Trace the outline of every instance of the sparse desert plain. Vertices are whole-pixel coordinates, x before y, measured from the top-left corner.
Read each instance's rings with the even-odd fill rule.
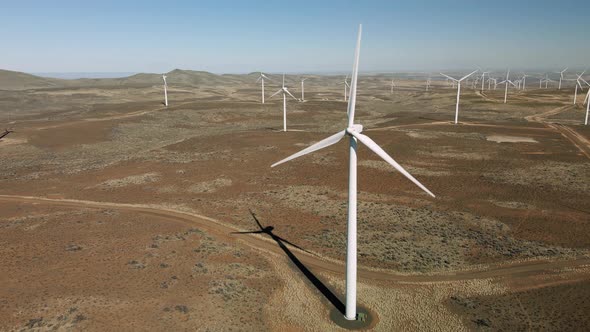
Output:
[[[346,125],[346,105],[340,83],[345,76],[310,76],[305,85],[305,102],[287,100],[287,132],[283,132],[282,99],[276,97],[261,105],[258,74],[221,75],[176,69],[168,74],[169,107],[164,107],[161,75],[141,74],[119,79],[59,80],[0,70],[0,126],[15,130],[0,141],[0,331],[65,330],[331,331],[344,330],[334,317],[342,315],[345,276],[348,145],[344,142],[272,169],[270,165],[338,131]],[[552,330],[581,331],[590,325],[590,127],[582,125],[585,107],[572,105],[573,88],[511,90],[505,105],[503,89],[478,91],[468,86],[462,91],[459,124],[453,124],[456,90],[441,80],[434,80],[429,92],[424,89],[425,76],[402,74],[391,94],[388,75],[360,75],[356,117],[366,133],[438,197],[427,196],[364,146],[359,147],[358,248],[359,275],[358,302],[372,319],[357,328],[380,331]],[[286,76],[291,93],[300,98],[298,77]],[[270,81],[267,92],[280,87]]]

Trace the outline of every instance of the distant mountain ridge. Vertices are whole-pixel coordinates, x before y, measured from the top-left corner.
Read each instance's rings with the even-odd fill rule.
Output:
[[[20,72],[5,70],[0,70],[0,90],[18,90],[69,87],[94,87],[121,86],[146,86],[162,84],[162,74],[146,73],[139,73],[127,77],[115,78],[90,78],[66,79],[48,78]],[[233,75],[229,74],[219,75],[204,71],[198,71],[176,69],[166,73],[168,85],[194,86],[195,87],[204,86],[209,87],[240,83],[250,82],[256,74],[238,75]]]

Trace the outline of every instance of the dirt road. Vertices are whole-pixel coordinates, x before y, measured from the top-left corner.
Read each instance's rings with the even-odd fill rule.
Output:
[[[43,204],[68,207],[108,209],[122,210],[181,221],[200,228],[230,242],[238,240],[252,247],[269,251],[280,254],[284,254],[280,248],[269,238],[259,235],[232,235],[231,233],[241,230],[206,216],[157,206],[134,204],[126,204],[64,199],[52,199],[41,197],[6,195],[0,195],[0,201],[34,204]],[[590,256],[568,260],[539,260],[505,264],[491,266],[478,270],[459,271],[452,273],[409,275],[397,273],[393,271],[375,270],[361,267],[358,274],[361,279],[407,283],[431,283],[506,277],[513,279],[525,279],[563,270],[590,266]],[[346,271],[342,262],[327,259],[315,254],[292,248],[298,254],[298,258],[311,270],[342,274]]]

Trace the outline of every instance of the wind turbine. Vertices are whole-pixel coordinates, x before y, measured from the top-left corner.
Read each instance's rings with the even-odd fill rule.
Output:
[[[283,99],[283,131],[285,132],[287,131],[286,120],[286,96],[288,95],[292,97],[293,99],[298,100],[290,93],[285,85],[285,74],[283,74],[283,81],[282,86],[279,90],[269,97],[269,99],[280,93],[282,93]]]
[[[266,79],[270,81],[272,81],[266,75],[261,72],[260,71],[260,75],[256,81],[256,83],[261,82],[261,96],[262,104],[266,103],[265,102],[264,84],[264,80]]]
[[[503,81],[498,84],[502,84],[504,83],[506,84],[505,91],[505,95],[504,101],[505,105],[507,102],[508,84],[511,84],[516,87],[516,85],[511,81],[509,79],[510,70],[509,69],[506,76],[506,80]]]
[[[307,148],[284,159],[272,165],[274,167],[283,163],[338,143],[343,137],[348,136],[349,140],[349,176],[348,199],[347,240],[346,281],[346,300],[345,319],[350,320],[357,320],[356,299],[357,290],[356,286],[357,280],[357,145],[359,141],[382,158],[420,188],[433,197],[435,196],[411,175],[370,138],[362,133],[362,125],[354,123],[357,83],[362,26],[360,24],[359,29],[354,62],[351,86],[350,97],[348,104],[348,124],[345,129],[327,138],[312,145]]]
[[[442,73],[440,73],[441,75],[446,77],[452,81],[454,86],[455,81],[457,84],[457,88],[458,86],[457,93],[456,111],[455,116],[455,122],[453,123],[457,124],[458,122],[459,105],[460,99],[461,86],[461,82],[469,77],[478,71],[479,70],[476,70],[471,73],[465,76],[458,80]]]
[[[344,81],[338,84],[343,84],[344,88],[344,101],[346,101],[348,100],[347,95],[348,90],[350,87],[349,83],[348,82],[348,75],[347,75]]]
[[[551,80],[548,75],[547,73],[544,79],[543,78],[541,82],[544,82],[545,84],[545,89],[549,88],[548,87],[548,83],[551,82],[556,82],[552,80]]]
[[[489,72],[482,72],[481,79],[481,90],[482,94],[484,90],[485,76],[485,75],[491,73]]]
[[[431,85],[431,79],[429,76],[426,82],[426,91],[429,91],[429,89]]]
[[[580,88],[583,93],[583,88],[580,82],[580,80],[583,80],[582,77],[584,75],[585,71],[578,75],[577,74],[577,79],[574,81],[576,81],[575,88],[575,93],[574,97],[573,104],[576,105],[578,91],[578,87]]]
[[[168,102],[167,89],[167,83],[166,79],[167,77],[164,73],[162,76],[164,84],[164,90],[165,104],[166,108],[168,106]]]
[[[392,96],[394,88],[396,86],[393,79],[391,81],[391,89],[390,93]]]
[[[301,81],[301,100],[302,102],[305,101],[304,96],[304,81],[308,79],[309,78],[302,78]]]
[[[590,90],[589,88],[585,98],[585,102],[587,107],[585,118],[585,125],[588,125],[588,122],[590,110]]]
[[[568,66],[567,68],[559,72],[555,72],[560,74],[560,77],[558,89],[561,90],[562,83],[563,77],[564,79],[564,74],[569,68]]]

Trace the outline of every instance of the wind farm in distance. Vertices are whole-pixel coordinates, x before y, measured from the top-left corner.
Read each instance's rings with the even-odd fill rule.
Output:
[[[364,24],[351,23],[342,39],[342,70],[298,70],[290,57],[283,70],[268,60],[249,72],[208,72],[205,65],[106,77],[63,78],[8,68],[0,72],[0,331],[84,330],[197,331],[583,331],[590,325],[590,70],[570,59],[552,66],[478,63],[418,70],[363,70],[382,60],[374,54],[378,26],[367,19]]]

